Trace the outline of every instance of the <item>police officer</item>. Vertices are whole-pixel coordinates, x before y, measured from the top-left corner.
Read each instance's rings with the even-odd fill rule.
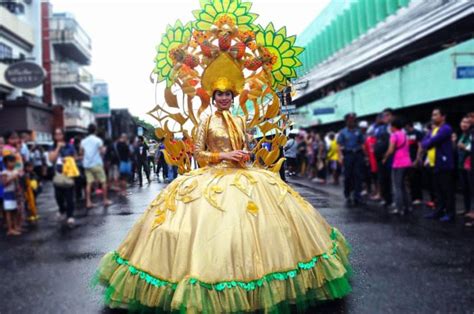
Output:
[[[363,176],[362,172],[364,161],[364,151],[363,153],[364,136],[360,129],[357,127],[356,120],[356,113],[349,113],[345,115],[346,127],[340,131],[337,142],[339,143],[340,155],[343,159],[342,161],[344,169],[344,195],[346,199],[346,204],[350,206],[354,204],[357,205],[362,203],[361,194]]]

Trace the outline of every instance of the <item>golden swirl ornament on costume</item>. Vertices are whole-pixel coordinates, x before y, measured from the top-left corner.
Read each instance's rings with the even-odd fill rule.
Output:
[[[333,227],[303,198],[280,178],[278,172],[284,160],[280,155],[280,148],[286,143],[285,128],[289,121],[282,111],[276,92],[295,76],[294,67],[301,65],[297,57],[303,48],[293,46],[295,37],[287,37],[285,28],[275,31],[272,23],[266,28],[253,24],[258,15],[250,13],[251,3],[238,0],[200,0],[201,9],[193,12],[197,20],[186,24],[178,22],[168,28],[158,48],[154,78],[156,83],[165,81],[163,101],[148,113],[160,123],[155,134],[164,141],[166,163],[179,167],[180,175],[160,193],[133,227],[118,248],[103,257],[97,273],[97,281],[105,286],[106,303],[109,307],[141,312],[236,313],[257,311],[277,313],[290,311],[294,305],[305,307],[311,304],[343,297],[351,291],[349,280],[351,271],[348,259],[349,248],[343,235]],[[254,163],[221,160],[222,154],[238,150],[249,151],[248,135],[249,129],[257,129],[264,135],[253,149]],[[240,115],[233,116],[229,110],[214,110],[210,104],[214,91],[230,91],[237,97]],[[272,144],[269,150],[263,147],[264,142]],[[193,169],[193,158],[200,168]]]

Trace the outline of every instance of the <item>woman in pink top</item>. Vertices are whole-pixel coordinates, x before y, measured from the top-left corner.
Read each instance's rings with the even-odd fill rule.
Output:
[[[412,163],[409,152],[409,143],[406,135],[403,130],[403,121],[399,118],[395,118],[392,123],[391,130],[390,145],[384,157],[383,162],[385,163],[388,158],[393,154],[392,174],[392,180],[394,188],[394,192],[396,207],[390,214],[399,214],[404,215],[410,208],[410,202],[406,186],[406,182],[405,178],[408,173],[408,169],[411,167]]]

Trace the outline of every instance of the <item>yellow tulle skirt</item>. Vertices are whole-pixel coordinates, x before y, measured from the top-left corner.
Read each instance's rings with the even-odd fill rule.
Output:
[[[206,167],[191,172],[176,179],[158,195],[134,226],[118,248],[104,256],[99,267],[96,279],[106,287],[105,295],[107,306],[136,310],[177,311],[215,313],[263,310],[267,312],[276,311],[294,304],[303,306],[342,297],[350,291],[349,277],[348,246],[342,234],[335,228],[330,226],[320,214],[294,190],[280,179],[278,174],[256,168],[230,168]]]

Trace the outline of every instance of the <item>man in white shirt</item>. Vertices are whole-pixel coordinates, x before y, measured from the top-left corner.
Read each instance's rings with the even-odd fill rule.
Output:
[[[88,136],[81,141],[80,147],[83,158],[83,165],[85,172],[87,185],[86,186],[86,208],[90,209],[94,206],[91,200],[91,192],[92,184],[97,180],[102,186],[104,207],[113,204],[108,198],[108,194],[105,171],[104,170],[102,156],[105,152],[105,147],[102,140],[95,135],[96,131],[96,125],[91,123],[88,127]]]
[[[23,161],[26,162],[30,161],[30,152],[27,144],[31,139],[31,137],[29,133],[25,132],[21,134],[21,144],[20,153],[23,158]]]

